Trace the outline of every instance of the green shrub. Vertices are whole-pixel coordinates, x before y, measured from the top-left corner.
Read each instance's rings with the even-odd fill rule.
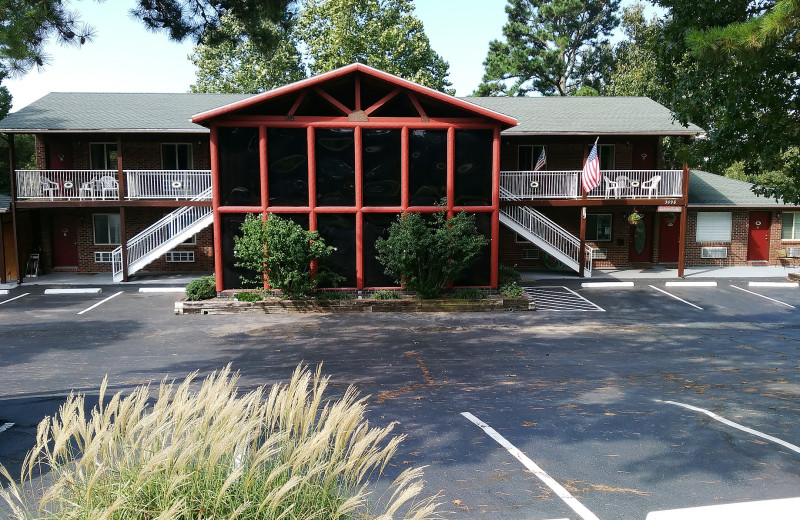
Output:
[[[344,301],[353,299],[353,295],[350,293],[342,291],[318,291],[315,295],[315,299],[319,301]]]
[[[255,302],[259,301],[263,299],[263,293],[260,291],[240,291],[235,294],[235,298],[239,301],[246,302]]]
[[[217,297],[216,286],[216,281],[214,276],[207,276],[202,278],[191,281],[187,286],[185,291],[186,293],[187,299],[194,301],[210,299]]]
[[[386,290],[379,290],[372,293],[372,298],[376,300],[391,300],[400,299],[401,295],[398,291]]]
[[[486,296],[484,292],[478,289],[473,288],[457,289],[451,294],[451,298],[455,299],[472,300],[476,300],[485,299]]]
[[[198,390],[192,374],[178,385],[163,381],[153,403],[149,386],[137,387],[128,397],[119,393],[106,400],[107,379],[100,386],[99,405],[86,415],[84,395],[70,395],[55,416],[45,418],[38,427],[35,445],[25,459],[19,483],[13,482],[7,470],[0,465],[0,473],[12,482],[0,488],[0,493],[15,520],[164,519],[174,520],[221,519],[275,520],[322,519],[345,520],[401,517],[416,520],[438,518],[433,498],[416,500],[423,487],[421,467],[402,471],[382,498],[386,501],[382,512],[369,497],[378,485],[368,479],[379,478],[405,436],[391,435],[394,424],[376,428],[365,419],[366,403],[351,386],[336,403],[322,397],[330,379],[299,365],[288,384],[244,393],[237,392],[237,378],[228,368],[208,376]],[[43,467],[49,472],[46,479],[36,478]]]
[[[234,256],[239,260],[234,264],[256,274],[250,277],[242,276],[242,283],[261,285],[267,280],[271,288],[280,290],[286,298],[300,298],[315,290],[322,281],[327,280],[335,285],[342,277],[334,274],[325,268],[324,263],[333,252],[333,248],[325,245],[324,241],[316,231],[307,231],[293,221],[270,214],[266,220],[255,214],[248,214],[241,228],[242,236],[234,236]],[[317,272],[312,271],[312,262],[317,263]]]
[[[521,280],[521,276],[515,267],[509,266],[501,263],[498,267],[498,285],[503,286],[509,284],[519,283]]]
[[[520,286],[513,283],[509,283],[504,285],[500,287],[499,291],[502,296],[506,298],[521,298],[524,294],[524,289]]]
[[[446,286],[470,267],[477,259],[482,249],[489,241],[477,231],[474,215],[460,212],[448,220],[446,212],[443,208],[431,216],[423,216],[418,213],[405,213],[389,227],[388,238],[379,238],[376,242],[377,258],[383,265],[387,274],[423,299],[437,297]]]

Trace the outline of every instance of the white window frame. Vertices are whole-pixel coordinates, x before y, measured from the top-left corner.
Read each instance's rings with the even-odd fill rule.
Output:
[[[165,261],[169,263],[191,263],[195,262],[195,252],[186,250],[172,250],[165,253]]]
[[[180,245],[196,245],[196,243],[197,235],[195,234],[189,238],[182,242]]]
[[[112,146],[117,147],[117,142],[89,142],[89,157],[90,165],[91,169],[96,170],[116,170],[118,165],[116,164],[107,164],[109,155],[108,146]],[[103,145],[103,160],[104,164],[99,166],[92,163],[93,157],[92,148],[97,145]],[[119,149],[115,151],[119,154]]]
[[[112,263],[112,257],[113,251],[95,251],[94,254],[94,263]]]
[[[721,212],[715,211],[713,212],[697,212],[696,241],[698,243],[731,242],[732,232],[732,212]]]
[[[162,169],[167,169],[164,164],[165,154],[165,147],[171,147],[175,155],[176,163],[176,169],[177,171],[178,159],[178,146],[188,146],[188,153],[187,170],[193,169],[193,149],[191,143],[181,142],[171,142],[169,143],[161,143],[161,161]]]
[[[800,240],[800,212],[795,212],[783,211],[782,222],[781,241],[796,241]],[[787,228],[786,223],[786,219],[787,215],[792,215],[792,223],[791,227],[790,238],[785,238],[784,234]]]
[[[613,215],[610,213],[592,213],[587,216],[587,233],[586,240],[589,240],[593,242],[608,242],[612,241],[613,235]],[[608,229],[608,238],[590,238],[588,232],[589,228],[588,223],[588,216],[604,217],[608,217],[609,224]],[[598,226],[600,223],[598,217]],[[597,229],[594,231],[598,231]]]
[[[121,236],[121,228],[120,217],[119,213],[95,213],[92,215],[93,231],[93,241],[95,245],[120,245],[120,242],[96,242],[97,236],[96,230],[97,224],[96,217],[101,216],[111,217],[115,216],[117,223],[120,227],[118,229],[117,236]],[[111,226],[107,230],[110,241],[112,237]],[[111,220],[111,219],[107,221],[110,226]]]
[[[538,160],[541,149],[545,149],[546,154],[546,145],[536,144],[523,144],[517,146],[517,171],[533,171]],[[520,163],[520,150],[523,148],[527,148],[531,149],[531,157],[530,164],[524,165]]]

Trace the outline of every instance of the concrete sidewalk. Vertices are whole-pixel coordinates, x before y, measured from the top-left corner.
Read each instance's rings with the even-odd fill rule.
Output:
[[[684,274],[686,279],[772,279],[786,280],[789,274],[800,271],[798,267],[768,266],[735,266],[733,267],[696,267],[686,268]],[[678,280],[677,269],[660,266],[645,269],[594,269],[590,280],[600,281],[646,279],[671,279]],[[522,281],[527,282],[552,279],[580,279],[575,271],[563,269],[561,270],[535,270],[521,271]]]
[[[184,287],[193,280],[212,274],[203,272],[193,273],[153,273],[137,274],[131,277],[128,282],[115,282],[110,273],[90,273],[56,272],[32,277],[26,277],[23,281],[22,286],[106,286],[110,285],[123,286],[134,285],[139,286],[144,285]],[[10,289],[20,286],[15,283],[0,284],[0,289]]]

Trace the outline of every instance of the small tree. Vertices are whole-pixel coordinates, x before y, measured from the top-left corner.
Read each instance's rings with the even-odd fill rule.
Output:
[[[418,213],[406,213],[390,226],[387,238],[379,238],[376,244],[378,261],[384,265],[386,273],[423,299],[434,298],[451,282],[470,267],[477,259],[481,249],[489,242],[477,230],[474,216],[461,212],[448,220],[443,209],[427,218]]]
[[[316,273],[312,269],[312,261],[321,264],[333,253],[333,248],[325,245],[324,241],[316,231],[306,231],[300,225],[271,213],[266,220],[255,214],[248,214],[241,227],[242,237],[234,237],[235,249],[234,256],[239,260],[235,265],[259,274],[255,279],[242,276],[242,282],[261,284],[267,280],[271,288],[280,290],[284,295],[290,298],[301,297],[316,289],[321,279],[332,279],[336,282],[340,277],[320,267]]]

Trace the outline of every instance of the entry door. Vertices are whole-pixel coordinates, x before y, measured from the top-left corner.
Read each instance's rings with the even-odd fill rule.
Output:
[[[74,215],[62,214],[55,218],[53,222],[53,241],[54,255],[53,262],[55,268],[64,268],[62,267],[74,268],[78,266],[77,229],[77,220]]]
[[[770,216],[768,212],[751,212],[749,219],[748,250],[747,255],[747,261],[768,261],[770,226]]]
[[[680,224],[682,213],[659,213],[659,262],[664,263],[677,263],[679,258]]]
[[[652,214],[648,213],[641,213],[643,218],[638,221],[636,225],[630,225],[630,235],[629,262],[652,262]]]
[[[655,145],[643,144],[634,144],[632,148],[632,169],[637,170],[652,170],[656,168],[656,149]]]

